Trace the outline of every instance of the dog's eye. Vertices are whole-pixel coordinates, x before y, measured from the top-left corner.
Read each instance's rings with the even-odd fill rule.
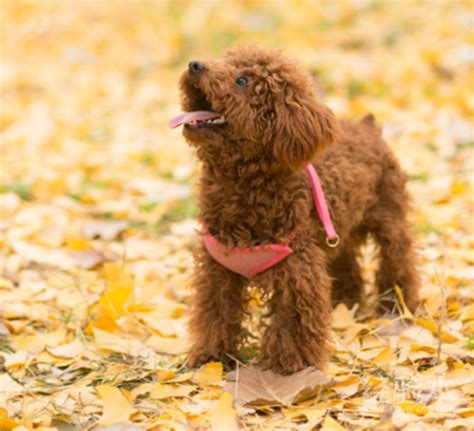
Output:
[[[247,78],[243,77],[240,77],[235,80],[236,84],[240,87],[246,87],[248,83],[248,82]]]

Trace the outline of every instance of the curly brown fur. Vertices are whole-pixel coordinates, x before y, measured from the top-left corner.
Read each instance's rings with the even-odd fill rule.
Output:
[[[313,365],[321,368],[327,360],[331,310],[331,288],[334,300],[351,305],[359,301],[364,286],[357,258],[361,246],[371,234],[379,244],[381,261],[376,280],[385,306],[394,300],[394,286],[399,284],[412,311],[418,305],[416,260],[406,218],[410,202],[405,187],[406,178],[370,114],[359,122],[338,121],[332,112],[318,100],[310,77],[302,68],[277,52],[250,47],[240,47],[228,52],[224,59],[201,60],[199,72],[185,72],[181,80],[182,104],[185,111],[210,110],[225,115],[226,123],[221,125],[184,126],[184,135],[202,162],[199,203],[200,217],[211,234],[230,247],[243,247],[284,242],[296,228],[299,234],[291,243],[294,252],[284,260],[257,276],[252,282],[268,294],[269,323],[263,339],[260,364],[277,372],[288,373]],[[190,363],[196,365],[212,358],[221,358],[227,353],[234,355],[245,337],[241,322],[246,310],[248,280],[221,266],[200,246],[195,256],[194,293],[191,300],[190,330],[193,340]],[[328,248],[324,230],[314,207],[309,182],[302,168],[309,160],[314,163],[324,188],[334,225],[340,237],[340,247]],[[235,80],[245,76],[248,85],[238,85]]]

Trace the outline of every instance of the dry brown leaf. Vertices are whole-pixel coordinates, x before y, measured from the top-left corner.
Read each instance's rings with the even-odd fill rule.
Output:
[[[254,367],[245,367],[230,373],[225,378],[226,382],[224,389],[234,394],[236,402],[240,405],[253,406],[276,405],[281,405],[288,406],[312,397],[322,390],[323,386],[328,384],[332,381],[324,373],[312,367],[307,368],[289,376],[285,376],[274,373],[270,370],[264,371]]]

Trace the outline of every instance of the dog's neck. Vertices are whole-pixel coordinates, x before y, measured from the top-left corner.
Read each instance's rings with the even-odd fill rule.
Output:
[[[257,180],[258,183],[263,180],[273,182],[279,182],[283,181],[292,174],[290,170],[285,170],[276,165],[274,161],[261,158],[236,158],[230,162],[228,159],[225,163],[204,163],[204,169],[212,175],[215,180],[226,184],[231,187],[240,183],[248,183]]]

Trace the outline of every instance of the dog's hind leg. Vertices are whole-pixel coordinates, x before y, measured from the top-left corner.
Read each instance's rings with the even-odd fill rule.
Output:
[[[380,266],[376,276],[376,283],[379,289],[380,307],[381,312],[394,310],[396,296],[394,289],[397,284],[402,291],[405,303],[411,311],[415,310],[419,302],[418,290],[420,281],[417,269],[417,258],[407,219],[407,213],[410,207],[409,197],[405,189],[406,176],[400,169],[396,161],[391,159],[386,168],[380,184],[378,204],[371,210],[368,216],[372,224],[372,231],[379,246],[380,252]]]
[[[359,262],[359,250],[360,246],[359,242],[354,242],[354,235],[351,236],[351,244],[346,245],[337,257],[330,262],[329,268],[329,272],[333,280],[331,292],[332,302],[334,306],[341,302],[345,304],[350,308],[356,303],[360,303],[363,292],[364,282],[361,269]]]

